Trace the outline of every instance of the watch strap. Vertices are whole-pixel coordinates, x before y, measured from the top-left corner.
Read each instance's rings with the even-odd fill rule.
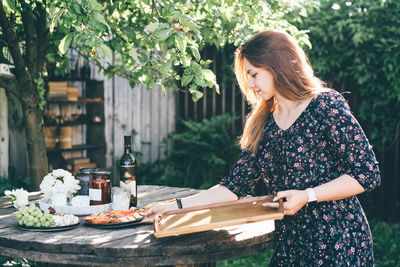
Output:
[[[306,191],[308,195],[308,202],[316,202],[317,200],[314,189],[312,188],[307,188]]]
[[[176,199],[176,200],[178,208],[181,209],[183,208],[181,199],[179,198]]]

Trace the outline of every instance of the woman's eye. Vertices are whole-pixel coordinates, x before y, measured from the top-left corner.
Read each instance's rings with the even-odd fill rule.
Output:
[[[255,74],[251,75],[251,77],[255,78],[257,74],[256,72]]]

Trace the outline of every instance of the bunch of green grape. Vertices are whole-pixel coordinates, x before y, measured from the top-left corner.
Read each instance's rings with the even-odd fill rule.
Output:
[[[19,225],[24,225],[30,227],[49,227],[54,225],[55,221],[49,210],[45,210],[44,213],[37,207],[33,204],[29,205],[31,206],[26,206],[19,208],[17,213],[16,216]]]

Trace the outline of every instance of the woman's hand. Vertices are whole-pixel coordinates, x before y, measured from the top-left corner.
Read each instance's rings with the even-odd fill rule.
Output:
[[[165,212],[170,210],[174,210],[178,209],[176,202],[172,202],[168,203],[160,203],[155,205],[145,212],[143,213],[144,219],[143,218],[142,222],[152,222],[154,218],[155,214],[159,213],[160,212]]]
[[[281,191],[277,193],[274,199],[274,201],[278,201],[279,199],[286,198],[286,202],[283,202],[283,207],[285,216],[286,215],[293,215],[297,213],[297,211],[301,209],[304,205],[308,203],[308,195],[306,191],[304,190],[288,190],[284,191]],[[264,206],[273,207],[277,208],[279,204],[277,203],[263,203],[262,205]]]

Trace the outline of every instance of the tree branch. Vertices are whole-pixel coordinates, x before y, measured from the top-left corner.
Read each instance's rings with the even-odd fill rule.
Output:
[[[0,74],[0,88],[4,88],[7,91],[11,93],[17,97],[17,99],[21,100],[21,96],[19,91],[15,77],[11,75]]]
[[[164,18],[162,17],[157,7],[155,0],[152,0],[152,6],[153,10],[155,10],[157,14],[157,16],[159,19],[160,20],[164,22],[169,22]]]
[[[29,7],[24,1],[20,1],[22,8],[21,12],[22,20],[25,36],[26,46],[25,44],[26,56],[26,64],[31,74],[35,75],[37,73],[36,68],[37,59],[38,53],[37,54],[38,48],[38,43],[35,25],[35,21],[34,20],[29,13],[33,11]]]
[[[1,25],[3,31],[3,35],[4,35],[8,45],[9,51],[13,59],[14,65],[16,69],[17,73],[26,76],[23,78],[27,80],[31,80],[31,79],[30,75],[25,68],[25,63],[22,55],[21,52],[15,29],[11,26],[6,14],[1,0],[0,3],[0,27]]]
[[[152,4],[153,10],[155,10],[157,14],[157,15],[160,19],[161,16],[159,11],[156,5],[156,4],[155,0],[152,0]]]
[[[47,19],[47,15],[45,7],[46,7],[46,0],[42,5],[38,3],[37,4],[37,9],[39,14],[39,18],[37,21],[37,26],[36,24],[37,32],[37,42],[41,45],[38,45],[37,58],[37,65],[36,67],[39,72],[43,70],[46,58],[45,56],[48,45],[48,38]]]

